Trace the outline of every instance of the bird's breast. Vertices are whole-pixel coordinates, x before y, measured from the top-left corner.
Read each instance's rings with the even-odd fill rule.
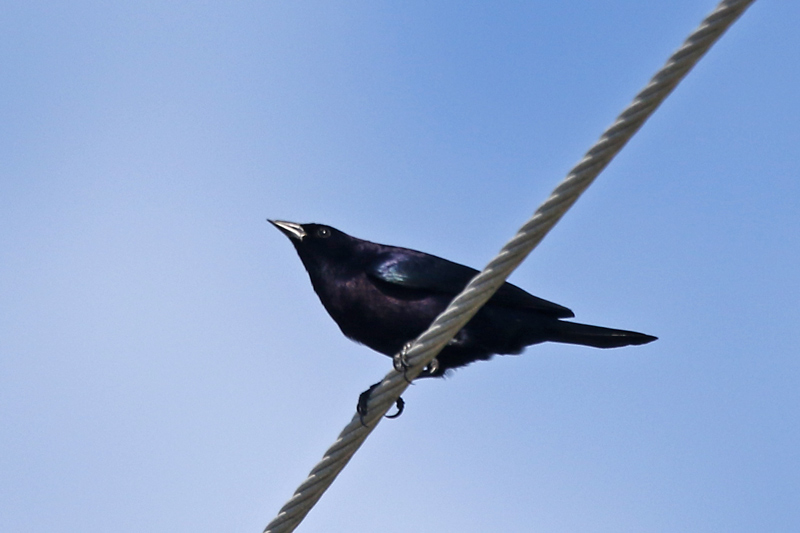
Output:
[[[361,275],[339,280],[336,284],[327,283],[319,288],[315,285],[315,289],[327,311],[346,336],[386,355],[392,355],[401,349],[406,342],[415,338],[424,331],[438,314],[443,311],[449,301],[445,295],[428,294],[373,280],[365,275]]]

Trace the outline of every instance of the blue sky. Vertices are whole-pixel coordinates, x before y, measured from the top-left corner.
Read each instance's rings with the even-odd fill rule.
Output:
[[[358,394],[389,371],[391,361],[345,339],[321,307],[290,243],[264,219],[325,222],[361,238],[415,248],[478,267],[485,265],[702,18],[715,2],[557,2],[250,2],[198,3],[8,2],[0,24],[0,531],[262,531],[352,415]],[[661,337],[651,345],[607,351],[547,344],[460,370],[445,381],[425,381],[406,391],[406,414],[380,425],[298,531],[695,531],[797,531],[800,527],[800,235],[799,4],[761,1],[744,14],[514,275],[511,281],[540,296],[572,308],[581,322],[638,330]]]

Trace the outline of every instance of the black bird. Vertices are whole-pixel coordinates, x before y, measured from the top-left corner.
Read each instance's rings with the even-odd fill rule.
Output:
[[[442,258],[406,248],[378,244],[352,237],[330,226],[312,223],[306,224],[268,220],[290,239],[310,277],[313,288],[327,311],[347,337],[385,355],[394,356],[409,342],[419,336],[479,271]],[[656,337],[631,331],[606,328],[561,320],[574,317],[572,310],[532,295],[512,284],[506,282],[440,353],[435,360],[418,377],[439,377],[451,370],[479,360],[487,360],[496,354],[520,354],[527,346],[549,341],[606,348],[645,344],[654,341]],[[359,401],[359,413],[364,408],[371,388]]]

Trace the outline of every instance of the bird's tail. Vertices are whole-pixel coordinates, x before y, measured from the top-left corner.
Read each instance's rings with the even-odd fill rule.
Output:
[[[657,340],[657,337],[636,332],[602,327],[558,320],[553,322],[548,328],[548,341],[589,346],[600,348],[612,348],[633,345],[642,345]]]

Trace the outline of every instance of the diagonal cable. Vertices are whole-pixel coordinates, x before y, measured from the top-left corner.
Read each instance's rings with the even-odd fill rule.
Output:
[[[537,245],[692,68],[714,43],[754,0],[724,0],[702,22],[583,157],[532,216],[481,273],[476,276],[424,333],[417,338],[407,354],[409,366],[406,375],[410,381],[420,373],[505,281],[511,273]],[[275,518],[265,529],[265,533],[288,533],[295,529],[333,481],[391,406],[409,385],[403,374],[392,370],[370,396],[366,426],[355,416]]]

